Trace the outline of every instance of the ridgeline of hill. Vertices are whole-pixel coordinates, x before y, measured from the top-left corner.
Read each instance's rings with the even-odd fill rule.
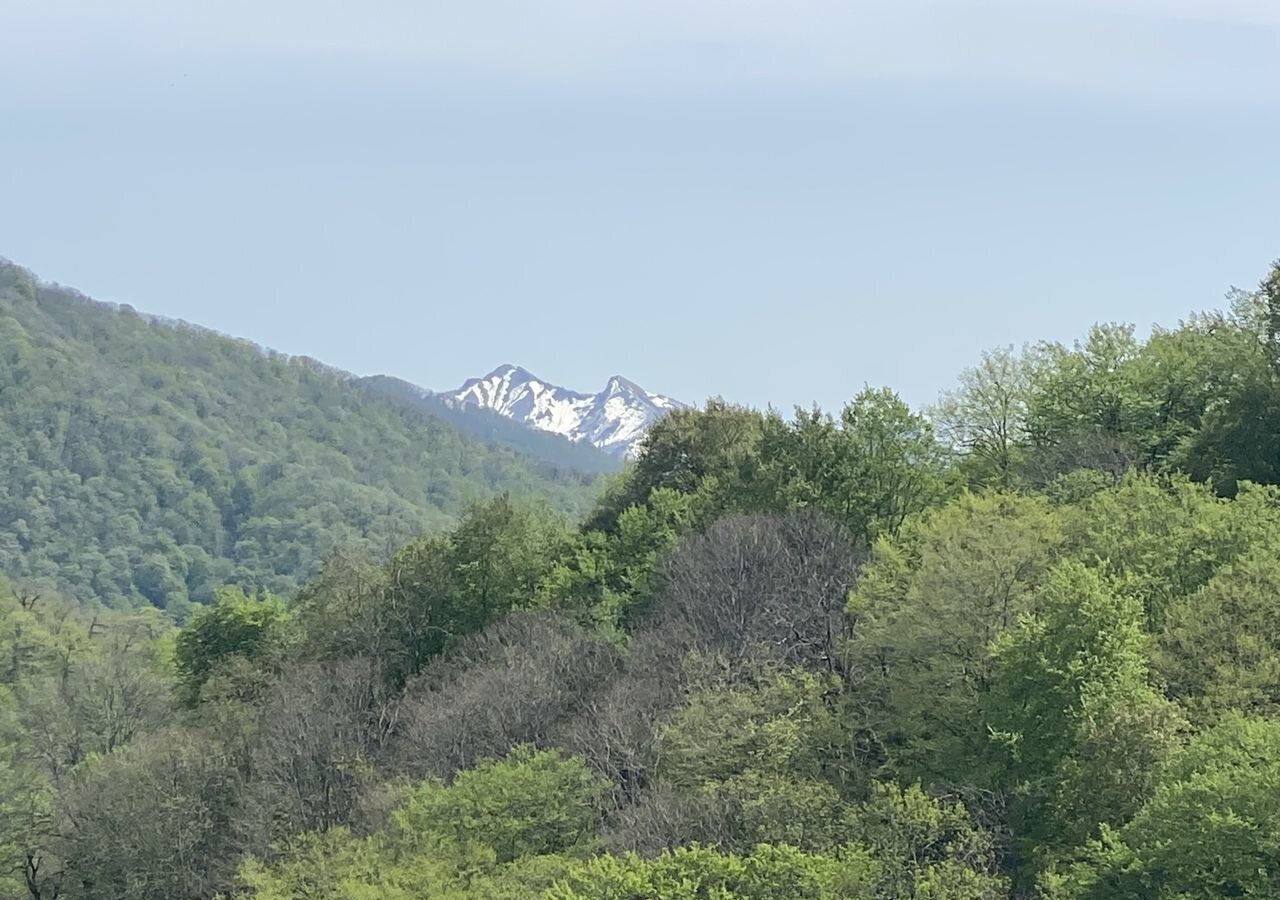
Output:
[[[71,290],[40,282],[24,269],[0,260],[0,570],[14,578],[120,608],[149,602],[181,616],[190,603],[206,602],[220,584],[289,593],[314,572],[325,552],[338,545],[381,554],[421,532],[446,526],[471,499],[502,492],[543,496],[553,508],[574,513],[586,503],[592,476],[486,444],[427,412],[366,390],[351,376],[307,358],[289,357],[205,329],[144,316],[129,308],[95,302]]]

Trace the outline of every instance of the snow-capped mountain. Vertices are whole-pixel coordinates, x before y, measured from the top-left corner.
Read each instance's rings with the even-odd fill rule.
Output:
[[[545,382],[519,366],[503,365],[483,377],[469,380],[456,390],[439,395],[450,405],[459,408],[476,407],[486,409],[541,430],[559,434],[573,441],[585,441],[616,456],[629,456],[633,454],[648,427],[672,409],[683,408],[686,404],[647,391],[622,376],[612,376],[603,390],[594,394],[580,393]]]

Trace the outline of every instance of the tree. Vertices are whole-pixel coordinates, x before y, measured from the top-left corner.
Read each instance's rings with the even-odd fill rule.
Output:
[[[935,898],[939,900],[994,900],[1008,896],[1007,881],[998,874],[996,849],[991,836],[975,824],[963,804],[951,798],[934,798],[915,785],[904,788],[892,783],[877,785],[858,815],[858,843],[879,866],[874,890],[864,896],[899,898]]]
[[[59,803],[67,824],[61,856],[67,861],[67,893],[84,900],[201,900],[228,886],[235,863],[232,823],[238,790],[238,775],[212,735],[179,730],[153,733],[80,769]]]
[[[879,535],[893,535],[911,515],[928,508],[939,500],[944,459],[928,421],[914,413],[892,391],[865,389],[841,413],[842,425],[855,465],[846,476],[844,497],[840,503],[845,512],[840,518],[868,548]]]
[[[591,695],[612,679],[621,665],[617,648],[571,622],[545,611],[523,611],[514,613],[459,643],[453,652],[433,661],[410,682],[398,711],[394,742],[395,768],[414,776],[448,778],[486,758],[503,757],[518,744],[550,745],[589,702]]]
[[[749,773],[786,774],[830,780],[841,787],[856,791],[856,777],[839,758],[849,737],[843,731],[837,702],[840,689],[839,678],[798,671],[783,675],[764,675],[757,683],[718,685],[694,693],[685,705],[659,727],[659,774],[668,783],[688,788],[710,785]]]
[[[609,847],[649,854],[697,842],[736,852],[748,852],[759,843],[784,843],[811,852],[831,851],[850,840],[852,807],[845,801],[866,789],[856,763],[840,706],[838,678],[796,671],[785,675],[762,674],[750,683],[715,683],[698,690],[659,726],[655,780],[636,805],[622,809],[613,818],[607,837]]]
[[[1188,438],[1180,452],[1180,462],[1193,477],[1211,482],[1220,493],[1231,496],[1242,482],[1250,481],[1265,484],[1280,484],[1280,387],[1260,380],[1240,385],[1228,401],[1211,409],[1201,430]]]
[[[243,673],[243,681],[238,689],[243,700],[259,696],[270,677],[281,670],[295,641],[295,631],[292,616],[280,600],[270,595],[251,597],[236,589],[227,589],[219,593],[215,605],[199,610],[177,637],[175,657],[180,697],[187,706],[196,707],[205,684],[215,672],[233,662],[245,663],[249,668],[236,670]]]
[[[100,755],[116,752],[141,735],[164,726],[169,718],[169,693],[160,656],[172,628],[157,611],[120,614],[97,610],[92,618],[69,603],[28,590],[14,592],[0,580],[0,691],[0,895],[50,900],[71,891],[65,847],[61,839],[66,795],[78,773]]]
[[[57,897],[62,887],[64,864],[57,851],[54,796],[49,779],[29,757],[28,738],[19,721],[17,705],[8,689],[0,684],[0,887],[6,896],[27,896],[33,900],[50,900]]]
[[[381,557],[416,534],[445,529],[455,522],[469,500],[503,493],[536,494],[557,510],[577,514],[590,503],[592,478],[575,471],[576,463],[600,452],[583,447],[554,465],[472,436],[459,417],[445,422],[411,394],[379,394],[362,380],[302,358],[290,358],[199,328],[149,320],[33,278],[17,267],[0,261],[0,517],[0,570],[90,603],[121,609],[156,604],[181,621],[225,583],[291,596],[334,547]]]
[[[650,493],[644,505],[628,507],[617,516],[616,529],[610,532],[590,531],[576,536],[544,578],[539,589],[539,602],[610,631],[630,629],[644,615],[652,598],[653,575],[662,557],[672,549],[681,535],[691,530],[703,516],[699,508],[700,498],[668,488],[657,488]]]
[[[1157,664],[1172,696],[1180,700],[1200,721],[1212,721],[1232,710],[1262,716],[1273,715],[1280,711],[1280,636],[1275,625],[1280,614],[1280,569],[1273,543],[1260,543],[1234,562],[1223,566],[1200,590],[1176,600],[1169,609],[1168,621],[1160,636]]]
[[[576,714],[564,725],[557,743],[580,758],[612,787],[614,803],[619,806],[636,801],[650,784],[657,761],[656,725],[679,706],[688,680],[681,640],[669,629],[653,628],[640,631],[632,640],[617,672],[588,695]]]
[[[602,815],[607,785],[588,771],[581,761],[550,751],[538,751],[526,744],[513,749],[504,759],[483,761],[474,768],[462,772],[447,786],[431,780],[417,787],[393,816],[398,839],[413,846],[440,846],[457,853],[475,844],[488,849],[501,864],[524,857],[559,853],[580,847],[592,838]]]
[[[1019,481],[1028,441],[1027,428],[1028,402],[1031,386],[1031,371],[1028,359],[1016,355],[1011,347],[983,353],[978,365],[962,372],[959,387],[945,394],[931,414],[948,443],[964,454],[963,463],[969,483],[975,487],[1013,488]]]
[[[842,409],[838,423],[816,411],[807,414],[798,412],[795,420],[777,439],[779,444],[761,468],[785,506],[814,506],[845,526],[863,548],[869,548],[878,536],[895,534],[908,517],[935,504],[942,498],[945,456],[927,419],[915,414],[891,390],[866,388]]]
[[[1041,483],[1077,468],[1096,468],[1117,476],[1142,459],[1142,436],[1152,416],[1147,400],[1134,385],[1133,365],[1141,350],[1131,325],[1093,325],[1086,340],[1069,349],[1059,344],[1044,344],[1038,348],[1032,372],[1026,424],[1034,447],[1033,472]]]
[[[357,657],[384,658],[393,653],[393,635],[387,634],[379,622],[389,574],[385,566],[368,557],[336,550],[326,557],[317,575],[299,591],[292,605],[300,633],[299,655],[309,659],[332,660]]]
[[[566,537],[558,521],[538,509],[501,497],[469,507],[456,528],[446,534],[421,538],[398,551],[388,565],[384,591],[376,606],[376,627],[381,629],[384,661],[391,684],[401,686],[432,658],[515,609],[533,607],[541,584]]]
[[[1112,593],[1098,574],[1075,561],[1058,563],[1037,592],[1033,610],[993,643],[996,670],[991,689],[982,702],[983,723],[1008,754],[999,782],[1014,799],[1015,830],[1025,859],[1082,844],[1100,825],[1124,823],[1147,795],[1149,775],[1169,744],[1178,719],[1147,682],[1147,657],[1141,607],[1134,598]],[[1097,727],[1102,723],[1129,727],[1130,731]]]
[[[1274,489],[1245,488],[1233,503],[1216,497],[1210,488],[1177,477],[1166,479],[1130,474],[1116,489],[1099,492],[1064,515],[1069,553],[1106,573],[1118,591],[1138,597],[1143,606],[1147,630],[1157,634],[1163,627],[1167,606],[1201,588],[1223,564],[1229,563],[1259,541],[1270,541],[1280,534],[1280,510]]]
[[[583,530],[610,533],[616,530],[621,514],[632,507],[645,505],[653,492],[663,488],[686,494],[693,494],[706,485],[713,486],[715,495],[730,503],[757,466],[764,416],[753,410],[728,404],[721,400],[710,400],[703,409],[675,410],[654,424],[646,434],[633,468],[609,490],[583,522]]]
[[[1280,776],[1280,723],[1234,716],[1195,737],[1159,771],[1152,796],[1124,827],[1103,830],[1102,839],[1089,847],[1087,860],[1066,874],[1049,879],[1049,886],[1063,896],[1096,900],[1161,898],[1274,897],[1280,890]]]
[[[259,719],[249,741],[248,768],[253,778],[244,790],[236,825],[240,842],[252,851],[297,834],[359,823],[362,800],[377,781],[377,764],[385,760],[386,747],[398,716],[398,700],[387,690],[380,670],[372,661],[351,659],[335,662],[302,664],[291,667],[273,682],[262,701]]]
[[[852,538],[843,528],[815,512],[798,511],[777,516],[745,515],[722,518],[703,533],[688,535],[666,560],[659,575],[652,616],[681,649],[721,654],[732,662],[742,663],[752,656],[774,659],[784,664],[806,664],[834,669],[844,601],[855,580],[861,556]]]
[[[894,774],[936,786],[991,785],[994,779],[992,745],[980,711],[981,699],[993,688],[997,663],[990,650],[996,639],[1034,609],[1036,591],[1048,571],[1062,534],[1058,514],[1042,499],[998,494],[965,496],[908,527],[897,541],[881,540],[848,603],[852,634],[843,653],[857,710],[861,744],[872,765],[887,765]]]
[[[1199,316],[1170,336],[1185,348],[1183,355],[1198,361],[1184,377],[1175,380],[1183,394],[1197,398],[1191,424],[1171,455],[1171,462],[1197,480],[1210,481],[1222,495],[1233,495],[1242,481],[1272,484],[1280,482],[1280,455],[1277,451],[1277,439],[1280,434],[1280,371],[1275,350],[1276,268],[1255,292],[1233,291],[1231,313]],[[1152,349],[1159,349],[1153,337]]]
[[[1267,276],[1263,281],[1259,291],[1266,305],[1266,336],[1272,364],[1280,374],[1280,260],[1275,260],[1272,264]]]
[[[545,894],[547,900],[615,900],[626,897],[661,897],[665,900],[698,900],[703,897],[724,900],[831,900],[842,897],[870,896],[876,865],[855,849],[837,857],[814,856],[785,846],[761,845],[748,855],[742,856],[696,847],[677,849],[648,862],[635,856],[601,857],[575,868]]]
[[[246,896],[259,900],[353,900],[360,898],[391,900],[417,900],[426,885],[432,885],[433,897],[448,896],[454,874],[447,862],[441,862],[432,869],[422,866],[401,866],[385,842],[355,836],[346,828],[333,828],[323,832],[301,835],[292,840],[281,857],[268,865],[257,858],[247,858],[238,871],[238,880]]]

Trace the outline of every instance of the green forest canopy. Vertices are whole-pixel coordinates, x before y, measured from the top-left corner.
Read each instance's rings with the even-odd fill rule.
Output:
[[[927,417],[884,390],[864,389],[837,415],[801,411],[791,418],[718,403],[672,414],[651,429],[641,454],[574,527],[542,505],[502,496],[468,505],[449,528],[415,538],[390,555],[330,552],[316,577],[288,597],[227,587],[180,627],[152,607],[92,612],[21,587],[0,587],[0,891],[5,896],[83,900],[417,900],[544,897],[548,900],[824,900],[872,898],[1099,900],[1280,897],[1280,267],[1253,293],[1235,295],[1230,313],[1205,315],[1141,341],[1126,327],[1098,326],[1078,346],[989,353]]]
[[[152,319],[38,282],[21,268],[3,263],[0,267],[0,570],[19,580],[120,609],[149,602],[181,618],[193,603],[208,602],[220,584],[290,593],[315,572],[325,552],[336,545],[382,554],[420,533],[445,527],[472,500],[506,491],[543,497],[555,508],[569,513],[585,507],[590,477],[471,440],[446,422],[366,391],[352,377],[308,359],[287,357],[195,327]]]

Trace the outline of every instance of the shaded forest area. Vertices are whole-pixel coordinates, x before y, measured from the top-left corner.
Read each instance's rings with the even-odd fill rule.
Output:
[[[0,596],[0,884],[4,896],[85,900],[546,898],[550,900],[919,898],[928,900],[1280,897],[1280,266],[1256,292],[1235,292],[1230,307],[1138,340],[1130,327],[1096,326],[1080,344],[989,352],[932,411],[914,413],[890,390],[864,389],[836,415],[800,410],[790,417],[712,402],[655,424],[637,461],[609,483],[580,522],[506,495],[469,505],[448,530],[412,540],[385,560],[356,548],[329,552],[318,575],[290,596],[227,586],[179,628],[155,608],[90,612],[28,590],[20,579]]]

